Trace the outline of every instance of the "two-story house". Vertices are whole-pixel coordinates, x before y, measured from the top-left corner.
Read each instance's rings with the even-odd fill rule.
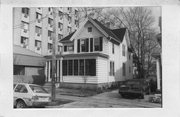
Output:
[[[133,68],[132,59],[132,53],[130,47],[130,41],[128,36],[128,32],[126,28],[115,29],[111,30],[103,25],[95,19],[87,18],[81,26],[80,28],[64,38],[60,41],[63,46],[63,50],[62,55],[57,55],[56,66],[56,81],[61,83],[64,87],[73,87],[78,88],[83,87],[86,83],[86,87],[91,89],[95,89],[99,87],[110,86],[124,80],[131,79],[133,76],[132,66]],[[46,81],[49,82],[51,81],[52,65],[52,56],[46,56],[47,60],[46,65]]]

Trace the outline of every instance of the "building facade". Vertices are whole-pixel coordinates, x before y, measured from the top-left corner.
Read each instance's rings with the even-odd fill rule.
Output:
[[[15,70],[14,75],[29,76],[35,75],[39,75],[40,74],[33,72],[36,71],[37,73],[37,69],[41,68],[45,69],[45,63],[44,56],[47,55],[52,55],[52,50],[53,44],[52,46],[53,30],[53,22],[54,24],[53,14],[55,14],[56,20],[55,18],[56,34],[56,54],[59,54],[60,50],[60,45],[59,40],[62,40],[61,39],[75,30],[79,27],[78,14],[78,10],[77,8],[67,7],[59,7],[55,8],[47,7],[28,7],[24,8],[20,7],[17,7],[13,9],[13,42],[14,48],[13,52],[14,56],[14,72]],[[36,61],[44,61],[44,64],[39,65]],[[19,55],[27,56],[23,60],[21,56]],[[28,67],[32,68],[30,69],[24,69]],[[29,59],[29,58],[33,58],[34,59]],[[22,71],[26,71],[27,72],[22,72]],[[22,69],[17,69],[20,68]]]
[[[96,89],[100,87],[104,87],[118,84],[121,80],[122,81],[133,78],[133,63],[132,65],[133,60],[131,48],[129,38],[128,32],[126,28],[115,29],[111,30],[103,25],[95,19],[87,18],[78,30],[73,32],[64,38],[60,41],[63,45],[63,51],[61,55],[56,55],[56,82],[59,82],[61,86],[66,87],[71,87],[80,88],[85,85],[87,89],[88,88],[92,89]],[[46,82],[51,82],[52,66],[52,56],[46,56],[46,61],[47,59],[45,71],[46,77]]]

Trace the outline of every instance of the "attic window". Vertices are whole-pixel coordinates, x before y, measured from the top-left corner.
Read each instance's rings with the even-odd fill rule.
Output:
[[[92,32],[92,27],[88,27],[88,32]]]

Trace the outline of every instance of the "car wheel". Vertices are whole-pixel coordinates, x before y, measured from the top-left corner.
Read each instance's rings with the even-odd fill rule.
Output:
[[[26,108],[26,105],[24,101],[20,100],[18,102],[17,100],[16,108]]]

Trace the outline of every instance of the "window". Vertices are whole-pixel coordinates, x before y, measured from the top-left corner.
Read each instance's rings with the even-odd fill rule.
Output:
[[[48,43],[48,50],[52,50],[52,44],[50,43]]]
[[[78,64],[78,60],[74,60],[74,75],[78,75],[78,68],[79,68]]]
[[[115,75],[114,66],[114,61],[110,61],[110,76],[114,76]]]
[[[68,17],[69,25],[72,21],[72,20],[71,16],[68,15]]]
[[[79,21],[78,20],[74,20],[75,22],[76,27],[79,27]]]
[[[94,38],[94,51],[102,51],[102,40],[103,42],[102,37],[98,38]]]
[[[24,33],[28,33],[27,32],[29,29],[29,24],[27,23],[22,21],[21,24],[22,22],[21,28],[24,29]]]
[[[86,59],[85,62],[85,73],[86,71],[85,75],[94,76],[96,76],[96,60],[94,59]]]
[[[71,27],[68,26],[67,30],[69,34],[70,34],[72,30],[71,31]]]
[[[85,60],[81,59],[79,61],[79,68],[80,66],[79,71],[79,75],[84,75],[84,61]]]
[[[123,63],[123,76],[126,76],[126,65],[127,64]]]
[[[21,37],[21,44],[23,44],[23,48],[27,48],[26,47],[28,44],[28,38],[24,37]]]
[[[52,38],[52,31],[49,31],[48,29],[48,38],[49,36],[51,40]]]
[[[35,40],[35,48],[36,46],[39,51],[41,47],[41,41],[37,40]]]
[[[61,32],[63,29],[63,24],[59,22],[58,24],[58,28],[60,29]]]
[[[122,48],[122,53],[124,57],[125,55],[125,45],[123,43]]]
[[[59,34],[58,33],[58,38],[60,41],[63,37],[63,35]]]
[[[73,51],[74,50],[74,46],[72,45],[68,45],[67,49],[68,47],[68,51]]]
[[[88,32],[92,32],[92,27],[88,27]]]
[[[15,92],[22,93],[27,93],[28,92],[27,88],[23,85],[20,85],[20,84],[16,87]]]
[[[64,48],[64,52],[67,52],[67,46],[65,44]]]
[[[62,71],[63,69],[63,75],[67,75],[67,60],[63,60],[63,62],[62,69],[63,67]]]
[[[37,36],[40,36],[42,32],[42,29],[40,27],[36,26],[35,29],[36,34],[37,32]]]
[[[90,38],[90,52],[93,52],[93,38]]]
[[[22,8],[22,13],[26,15],[27,17],[29,14],[29,8]]]
[[[114,55],[114,44],[112,42],[112,52]]]
[[[41,14],[36,12],[36,18],[38,21],[39,23],[42,17],[42,15]]]
[[[80,41],[81,43],[81,52],[88,52],[89,50],[89,39],[87,38],[88,39],[84,39]]]
[[[62,21],[63,16],[63,12],[59,11],[59,16]]]
[[[51,28],[53,25],[53,19],[49,18],[48,19],[48,23],[50,26]]]
[[[63,75],[71,75],[78,76],[76,75],[85,76],[83,75],[92,76],[96,76],[96,60],[94,59],[82,59],[78,60],[77,59],[73,60],[63,60]]]
[[[68,60],[68,75],[73,75],[73,60]]]

